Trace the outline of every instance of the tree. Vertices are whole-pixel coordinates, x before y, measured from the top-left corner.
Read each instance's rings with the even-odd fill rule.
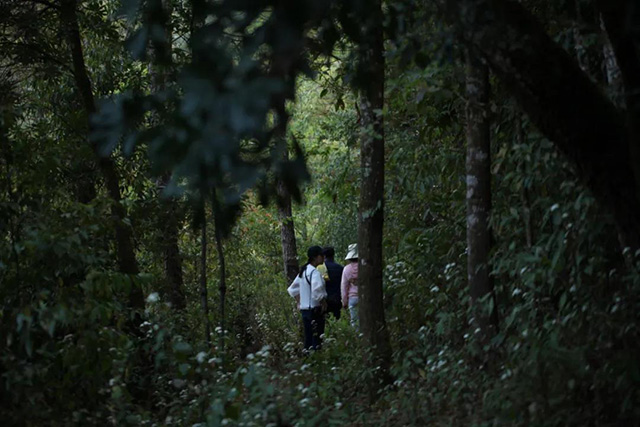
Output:
[[[630,159],[635,178],[636,196],[640,201],[640,52],[640,41],[637,35],[640,19],[637,2],[628,0],[621,0],[607,1],[599,0],[597,2],[608,38],[615,57],[614,60],[607,58],[607,69],[618,68],[623,82],[626,111],[626,122],[628,134]]]
[[[209,317],[208,292],[207,283],[207,221],[206,208],[203,201],[200,211],[201,219],[200,254],[200,291],[201,305],[203,312],[205,328],[205,340],[208,346],[211,347],[211,323]]]
[[[281,178],[277,180],[276,188],[278,211],[278,217],[280,222],[281,242],[285,277],[288,283],[292,282],[298,273],[299,266],[297,256],[297,248],[294,223],[292,212],[292,199],[291,194],[284,179]],[[279,143],[284,146],[282,157],[283,165],[289,162],[288,144],[286,142],[286,136],[288,116],[285,106],[285,101],[284,97],[280,97],[276,102],[276,107],[278,118],[278,122],[275,129],[275,137],[280,139]]]
[[[212,197],[212,204],[214,215],[214,234],[216,245],[216,249],[218,257],[219,279],[219,302],[220,324],[220,347],[222,354],[224,354],[225,344],[225,315],[226,293],[227,289],[226,280],[226,266],[223,248],[223,234],[225,226],[224,219],[220,210],[220,203],[218,199],[218,194],[214,193]]]
[[[384,126],[383,122],[385,61],[384,56],[381,1],[377,1],[367,5],[368,15],[364,22],[363,43],[359,48],[359,65],[363,73],[360,80],[362,125],[360,138],[361,158],[361,188],[358,218],[358,244],[359,258],[358,283],[360,323],[368,354],[367,360],[375,375],[371,382],[371,396],[382,386],[390,381],[391,350],[384,312],[383,297],[383,253],[384,191]]]
[[[115,229],[118,263],[120,272],[131,275],[137,275],[139,270],[134,251],[132,231],[126,223],[126,212],[121,203],[120,182],[116,167],[112,159],[101,155],[96,144],[92,142],[92,147],[98,158],[98,164],[104,178],[108,193],[113,202],[112,213],[115,219]],[[73,72],[78,93],[82,100],[87,118],[89,128],[89,121],[91,117],[97,110],[89,76],[85,64],[77,14],[77,0],[62,0],[60,7],[60,16],[65,28],[66,36],[72,58]],[[139,311],[144,310],[144,296],[139,285],[132,283],[129,299],[130,306]]]
[[[161,232],[165,279],[167,286],[166,293],[173,309],[178,310],[183,310],[186,306],[186,301],[183,288],[184,280],[183,281],[182,259],[178,242],[179,237],[180,211],[178,208],[176,199],[167,196],[160,201],[159,216]],[[160,178],[158,189],[161,192],[165,189],[170,180],[170,174],[165,174]]]
[[[640,201],[629,149],[630,143],[629,132],[623,115],[586,76],[573,58],[548,36],[538,21],[519,3],[507,0],[483,0],[479,1],[445,1],[447,16],[457,29],[462,40],[481,54],[511,94],[543,134],[550,139],[573,164],[577,174],[604,207],[612,214],[617,226],[619,240],[622,248],[640,249]]]
[[[283,181],[279,180],[277,184],[277,193],[279,198],[278,211],[278,217],[280,222],[281,240],[282,252],[284,267],[284,274],[289,284],[295,279],[299,267],[297,257],[297,250],[294,225],[292,213],[292,209],[291,196]],[[284,161],[288,161],[288,153],[283,154]]]
[[[158,216],[161,233],[161,247],[162,247],[167,295],[173,309],[182,311],[186,306],[186,302],[183,287],[183,281],[182,261],[178,241],[179,235],[180,213],[178,206],[178,200],[174,197],[163,194],[171,180],[171,172],[163,172],[157,181],[157,185],[160,199]],[[173,32],[173,25],[171,21],[172,7],[171,2],[166,0],[157,3],[155,10],[163,24],[164,36],[164,42],[154,44],[154,59],[151,69],[152,92],[162,92],[167,90],[168,83],[174,80],[171,72],[173,67],[172,60],[173,48],[172,44]],[[166,108],[160,110],[154,119],[158,121],[167,115]]]
[[[481,342],[486,342],[491,335],[497,331],[498,321],[492,279],[490,275],[489,258],[491,247],[491,235],[489,224],[491,205],[491,161],[490,146],[489,95],[490,90],[487,66],[475,56],[473,52],[467,52],[466,81],[466,136],[467,142],[466,165],[466,183],[467,187],[466,198],[467,220],[467,268],[468,282],[472,303],[473,326],[481,329],[482,337]]]

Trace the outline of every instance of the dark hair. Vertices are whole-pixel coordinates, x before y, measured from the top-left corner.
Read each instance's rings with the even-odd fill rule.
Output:
[[[320,255],[323,255],[323,251],[321,247],[319,246],[313,246],[309,248],[307,252],[308,260],[301,268],[298,277],[302,278],[303,273],[306,269],[307,265],[309,265],[311,261],[315,258]]]
[[[323,251],[321,247],[319,246],[313,246],[309,248],[307,252],[308,259],[311,260],[315,258],[319,255],[323,255]]]
[[[335,255],[335,251],[333,247],[329,246],[328,246],[324,248],[323,249],[323,254],[328,258],[333,259]]]

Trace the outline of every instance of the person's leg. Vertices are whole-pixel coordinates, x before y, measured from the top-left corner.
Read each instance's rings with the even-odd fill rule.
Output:
[[[333,297],[333,298],[328,299],[328,312],[332,314],[333,314],[336,320],[340,319],[341,312],[341,308],[342,304],[339,297],[337,298]]]
[[[310,310],[301,310],[302,317],[304,329],[304,350],[308,350],[312,347],[313,343],[312,317],[312,314]]]
[[[318,310],[313,310],[312,325],[313,334],[312,343],[312,348],[315,350],[319,350],[321,347],[321,336],[324,332],[325,320],[325,315]]]
[[[358,332],[359,330],[358,305],[358,297],[349,297],[349,309],[351,321],[351,324]]]

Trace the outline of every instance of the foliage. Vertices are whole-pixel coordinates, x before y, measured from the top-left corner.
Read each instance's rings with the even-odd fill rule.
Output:
[[[24,1],[3,16],[2,47],[7,59],[2,65],[0,107],[0,329],[1,415],[6,425],[370,425],[636,425],[640,419],[637,314],[640,309],[640,252],[620,254],[613,219],[595,200],[560,153],[522,115],[494,80],[491,106],[493,196],[491,265],[500,317],[500,332],[485,346],[471,327],[466,268],[463,69],[461,48],[437,17],[434,3],[385,2],[387,37],[385,231],[385,310],[394,351],[392,371],[395,381],[371,403],[362,386],[375,373],[364,368],[362,343],[346,317],[328,322],[323,351],[306,356],[300,352],[301,321],[284,281],[277,211],[273,205],[275,181],[284,178],[303,203],[293,207],[299,249],[315,244],[335,246],[338,262],[355,239],[360,161],[356,141],[360,125],[359,106],[350,88],[364,65],[353,63],[357,40],[355,2],[301,2],[289,16],[279,2],[203,2],[218,19],[193,20],[191,2],[125,2],[125,13],[116,1],[80,2],[80,20],[87,66],[97,96],[106,99],[92,126],[120,172],[123,201],[142,273],[133,277],[117,273],[112,204],[94,167],[97,160],[86,142],[89,135],[64,44],[59,45],[58,3]],[[210,348],[205,341],[201,303],[199,215],[182,195],[211,199],[212,192],[229,209],[223,212],[207,207],[208,217],[228,214],[223,245],[228,267],[224,352],[219,344],[223,331],[216,327]],[[596,69],[601,63],[602,37],[585,0],[579,17],[567,2],[524,1],[568,52],[576,52],[575,25],[586,41],[580,54],[591,67],[593,80],[605,84]],[[164,274],[162,215],[166,195],[174,196],[187,307],[179,312],[168,304]],[[211,248],[206,258],[211,324],[221,325],[217,251]],[[126,302],[131,285],[141,285],[148,299],[139,323]],[[157,31],[170,23],[175,34],[171,59],[159,54],[166,32]],[[273,75],[288,46],[299,60],[286,73]],[[163,66],[170,71],[165,90],[153,86],[150,78]],[[156,180],[171,170],[173,185],[163,192]],[[282,163],[283,150],[291,149],[294,160]],[[156,14],[170,3],[172,12],[168,17]],[[616,98],[615,86],[605,89]]]

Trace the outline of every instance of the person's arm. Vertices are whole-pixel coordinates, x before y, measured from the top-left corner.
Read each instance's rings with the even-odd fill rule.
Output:
[[[297,302],[300,298],[300,282],[299,277],[296,277],[287,290],[291,297],[295,298]]]
[[[315,272],[312,273],[311,283],[312,293],[312,298],[318,301],[322,300],[327,297],[326,289],[324,281],[320,272],[318,271],[317,273]]]

